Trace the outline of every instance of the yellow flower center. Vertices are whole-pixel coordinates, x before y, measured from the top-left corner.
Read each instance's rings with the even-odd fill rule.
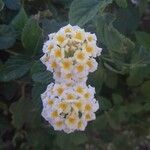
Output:
[[[68,94],[67,95],[67,99],[70,100],[74,99],[74,95],[70,93]]]
[[[55,50],[55,57],[57,58],[61,58],[62,57],[62,53],[60,49],[56,49],[58,50]]]
[[[66,28],[65,31],[65,33],[71,32],[71,29],[70,28]]]
[[[48,48],[49,51],[51,51],[51,50],[54,46],[53,45],[49,45]]]
[[[87,45],[85,49],[87,50],[85,51],[89,53],[93,52],[93,47],[89,45]]]
[[[77,58],[77,59],[82,60],[86,57],[85,56],[82,52],[78,53]]]
[[[82,126],[82,121],[79,121],[78,124],[78,128],[81,128]]]
[[[65,103],[60,103],[59,106],[62,110],[66,110],[67,108],[67,104]]]
[[[74,124],[76,122],[76,118],[74,116],[70,116],[68,119],[68,120],[70,124]]]
[[[63,61],[62,64],[63,68],[67,70],[69,70],[71,68],[72,64],[72,62],[68,61]]]
[[[75,105],[78,109],[81,109],[82,105],[82,102],[76,102]]]
[[[51,66],[53,69],[57,68],[57,64],[54,60],[51,64]]]
[[[90,97],[90,93],[88,92],[84,94],[84,98],[87,99],[91,98]]]
[[[58,121],[55,123],[57,127],[61,127],[63,124],[63,122],[62,121]]]
[[[81,95],[83,92],[83,88],[79,86],[79,87],[76,88],[76,92],[80,93]]]
[[[85,63],[87,64],[89,68],[92,68],[93,66],[92,62],[89,60]]]
[[[82,72],[84,71],[84,66],[81,64],[76,67],[77,71],[81,73]]]
[[[76,39],[81,40],[83,39],[82,33],[81,32],[77,32],[75,36]]]
[[[91,42],[93,39],[93,37],[91,36],[86,37],[89,39],[87,40]]]
[[[51,114],[52,119],[53,118],[57,118],[58,116],[58,114],[57,109],[55,112],[54,110]]]
[[[58,35],[57,37],[57,41],[61,44],[65,41],[65,37],[61,35]]]
[[[91,118],[90,114],[86,114],[85,117],[87,120],[90,120]]]
[[[69,72],[66,76],[67,79],[70,79],[72,76],[71,72],[70,74]]]
[[[48,105],[52,106],[54,104],[53,100],[49,99],[48,101]]]
[[[59,96],[63,93],[64,89],[61,87],[60,86],[57,90]]]
[[[86,104],[85,107],[85,111],[91,111],[92,109],[91,105],[90,104]]]

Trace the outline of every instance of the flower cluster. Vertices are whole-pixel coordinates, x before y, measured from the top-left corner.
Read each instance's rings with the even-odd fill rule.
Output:
[[[95,58],[101,54],[102,49],[96,46],[96,42],[97,40],[95,35],[85,31],[79,27],[75,26],[67,25],[59,30],[58,32],[49,35],[49,40],[44,43],[43,50],[44,54],[41,58],[41,61],[46,65],[47,69],[53,73],[53,77],[56,82],[48,85],[47,90],[42,94],[41,99],[42,97],[43,107],[42,116],[53,126],[55,130],[62,130],[68,133],[72,132],[76,130],[84,130],[87,124],[87,122],[95,119],[95,113],[99,107],[98,102],[94,99],[95,89],[92,87],[86,85],[87,77],[90,72],[94,72],[97,68],[98,65]]]

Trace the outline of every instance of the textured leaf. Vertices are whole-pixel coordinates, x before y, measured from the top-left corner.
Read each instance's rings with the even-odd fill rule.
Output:
[[[100,109],[103,110],[107,110],[111,108],[112,106],[111,102],[107,99],[103,97],[100,97],[99,104],[100,102]]]
[[[57,134],[57,137],[55,141],[57,146],[59,146],[61,150],[65,149],[64,148],[68,150],[72,147],[75,147],[75,145],[79,145],[84,143],[88,140],[87,139],[86,135],[82,133],[83,134],[77,133],[72,133],[68,135],[64,134],[60,133],[62,134]]]
[[[41,98],[41,94],[46,90],[47,84],[43,84],[37,83],[33,85],[32,92],[32,96],[34,108],[38,110],[36,111],[39,111],[40,114],[42,106]]]
[[[25,99],[24,100],[23,98],[18,101],[14,102],[10,107],[10,111],[12,114],[12,124],[18,129],[19,129],[26,123],[27,126],[34,127],[40,126],[40,117],[39,113],[37,116],[37,112],[36,108],[33,107],[33,102],[29,100]]]
[[[96,23],[97,33],[99,38],[104,45],[108,48],[109,52],[109,54],[112,60],[115,64],[119,71],[121,71],[121,70],[125,72],[126,71],[124,67],[124,65],[126,61],[128,54],[130,54],[132,49],[133,49],[135,45],[134,44],[132,41],[123,35],[117,30],[113,27],[112,23],[114,20],[114,18],[108,14],[105,14],[98,17]]]
[[[51,20],[47,19],[43,19],[42,22],[42,29],[43,27],[45,37],[47,38],[48,34],[55,32],[57,32],[61,27],[66,25],[66,23],[64,22],[57,22],[57,21],[53,19]]]
[[[121,96],[117,94],[112,94],[112,98],[115,105],[120,105],[123,101],[123,100],[122,96]]]
[[[47,71],[46,72],[46,67],[39,61],[37,62],[33,65],[31,72],[32,73],[32,77],[33,81],[40,83],[44,83],[47,84],[53,81],[53,76],[51,72]]]
[[[0,11],[3,10],[4,6],[4,2],[1,0],[0,1]]]
[[[21,0],[4,0],[5,4],[9,9],[14,10],[18,10],[21,6]]]
[[[0,69],[1,72],[0,77],[0,81],[7,81],[14,80],[21,77],[26,74],[29,70],[31,66],[32,61],[30,61],[32,60],[22,56],[14,56],[12,57],[7,61],[5,65],[3,65]]]
[[[35,18],[30,18],[26,24],[23,30],[21,39],[22,41],[23,47],[26,49],[25,53],[30,55],[34,55],[40,52],[42,44],[43,34],[42,30],[39,25],[37,21],[38,20],[33,19]]]
[[[99,67],[95,72],[89,75],[88,80],[88,81],[90,85],[95,87],[96,88],[96,92],[99,93],[105,80],[106,80],[107,75],[105,71],[101,66],[101,68]]]
[[[5,49],[9,48],[14,45],[14,44],[16,40],[16,34],[14,30],[11,26],[7,25],[0,25],[0,51],[1,49]]]
[[[150,98],[150,81],[147,81],[143,83],[141,87],[141,90],[142,94],[148,98]]]
[[[107,87],[108,86],[110,88],[115,89],[117,85],[118,79],[117,74],[110,71],[107,71],[106,75],[107,73],[107,75],[106,79],[104,81]]]
[[[28,135],[27,136],[27,143],[35,149],[38,150],[44,150],[46,148],[51,149],[52,144],[52,140],[54,136],[53,135],[51,131],[50,130],[49,128],[48,130],[43,128],[44,129],[38,129],[37,131],[37,129],[30,131]],[[43,137],[44,135],[44,139]]]
[[[127,0],[114,0],[117,4],[119,6],[123,8],[126,8],[127,6]]]
[[[28,19],[27,15],[23,7],[22,7],[16,17],[12,20],[11,24],[13,25],[17,32],[19,32],[20,35],[22,31],[24,27],[24,26],[26,23]]]
[[[131,7],[129,7],[125,9],[119,9],[116,13],[116,19],[113,24],[114,24],[114,27],[117,28],[118,31],[126,35],[132,34],[138,27],[140,22],[139,11],[138,13],[138,8],[134,8],[130,6]]]
[[[98,17],[97,22],[97,31],[100,37],[101,39],[102,37],[102,41],[107,47],[107,48],[113,51],[121,53],[121,54],[126,53],[126,50],[133,48],[134,48],[134,44],[131,40],[127,38],[123,35],[118,32],[113,26],[112,23],[114,20],[114,18],[110,18],[109,14],[105,14],[103,15]],[[109,20],[111,21],[108,21]]]
[[[113,1],[111,0],[106,0],[108,1],[102,0],[91,0],[93,1],[89,0],[74,0],[71,5],[69,15],[69,19],[71,24],[73,24],[77,25],[82,26],[92,19],[97,13],[99,10],[103,11],[107,5],[111,3]]]
[[[137,41],[138,41],[138,43],[142,45],[146,48],[150,48],[150,34],[145,32],[141,32],[139,31],[135,33]]]
[[[32,108],[31,101],[26,100],[24,99],[20,99],[20,100],[13,103],[10,107],[10,111],[12,114],[12,122],[15,127],[19,129],[20,128],[25,124],[23,123],[29,123],[33,120],[31,120],[31,116],[32,116],[30,111],[31,111]]]

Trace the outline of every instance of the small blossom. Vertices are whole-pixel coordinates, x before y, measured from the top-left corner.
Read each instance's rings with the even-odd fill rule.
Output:
[[[94,98],[95,92],[95,88],[86,85],[87,77],[90,72],[94,72],[97,68],[98,64],[95,59],[95,57],[100,56],[102,49],[97,47],[96,43],[97,39],[95,34],[91,34],[90,32],[86,32],[78,26],[67,25],[61,29],[56,33],[49,34],[49,40],[44,43],[43,50],[44,55],[40,59],[42,63],[46,66],[47,70],[53,73],[53,77],[55,82],[48,85],[46,90],[41,96],[42,101],[43,105],[43,109],[41,115],[53,126],[54,130],[62,130],[67,133],[73,132],[77,130],[84,131],[89,121],[96,119],[95,113],[99,108],[98,101]]]

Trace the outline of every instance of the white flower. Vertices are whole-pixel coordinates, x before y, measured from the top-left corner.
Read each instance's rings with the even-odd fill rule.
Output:
[[[78,26],[71,26],[70,24],[60,29],[57,33],[49,34],[49,40],[44,43],[43,47],[43,51],[44,55],[40,59],[42,63],[46,66],[47,70],[52,72],[55,82],[48,85],[46,90],[41,96],[43,107],[41,115],[53,126],[54,130],[62,130],[67,133],[75,132],[75,130],[84,131],[87,125],[87,122],[95,119],[95,113],[99,108],[99,103],[94,97],[95,92],[95,88],[86,85],[87,77],[90,72],[94,72],[97,68],[98,64],[95,59],[95,57],[100,55],[102,50],[101,48],[97,47],[96,43],[97,39],[95,34],[91,34],[90,32],[86,32]]]

